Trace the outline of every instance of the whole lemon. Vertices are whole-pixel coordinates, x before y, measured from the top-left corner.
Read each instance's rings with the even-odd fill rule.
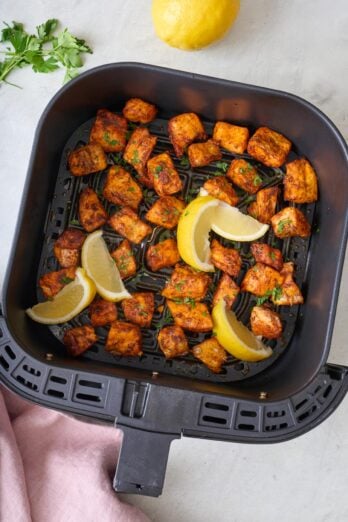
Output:
[[[152,14],[155,30],[158,36],[165,42],[174,47],[185,50],[195,50],[204,47],[221,38],[230,27],[236,18],[240,7],[240,0],[153,0],[152,5]]]

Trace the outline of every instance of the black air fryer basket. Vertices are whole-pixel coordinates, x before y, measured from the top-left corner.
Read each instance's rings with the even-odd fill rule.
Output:
[[[344,396],[348,385],[348,368],[327,364],[347,235],[348,211],[348,158],[346,144],[337,130],[324,114],[306,101],[286,93],[142,64],[122,63],[102,66],[85,73],[60,90],[44,111],[36,132],[14,243],[4,286],[0,319],[0,378],[6,386],[26,399],[96,422],[113,423],[125,433],[114,482],[116,491],[156,496],[161,494],[170,442],[181,435],[230,441],[267,443],[284,441],[302,434],[324,420],[337,406]],[[130,96],[143,98],[159,106],[159,118],[150,125],[150,131],[159,137],[155,153],[170,148],[166,125],[167,119],[178,113],[190,111],[200,114],[209,133],[215,120],[233,121],[253,129],[264,124],[282,133],[293,142],[292,156],[306,156],[318,173],[320,196],[316,205],[301,206],[312,226],[310,241],[297,238],[278,243],[285,257],[296,264],[296,279],[301,285],[306,300],[303,306],[280,309],[285,330],[282,339],[272,344],[273,356],[264,362],[251,364],[229,358],[221,374],[213,374],[190,355],[176,360],[167,361],[156,345],[156,329],[162,320],[159,313],[154,315],[153,328],[144,332],[144,354],[140,359],[112,356],[103,349],[106,331],[98,331],[100,342],[77,360],[67,356],[61,338],[68,325],[49,327],[35,323],[26,316],[25,310],[40,298],[36,283],[41,274],[57,267],[52,251],[53,242],[70,223],[78,227],[75,202],[81,190],[88,185],[98,191],[102,187],[105,173],[75,179],[67,169],[67,155],[73,148],[87,142],[92,121],[99,107],[119,111]],[[155,275],[145,267],[125,285],[131,290],[160,290],[170,271]],[[194,194],[212,168],[190,170],[175,160],[184,184],[184,198]],[[241,295],[234,308],[239,317],[246,322],[253,302],[248,294]],[[258,165],[266,185],[281,183],[281,171]],[[111,230],[106,228],[103,235],[111,247],[120,240]],[[240,245],[244,270],[250,262],[247,245]],[[150,207],[153,195],[150,190],[141,209],[141,216]],[[156,228],[149,242],[158,242],[165,232]],[[136,249],[138,265],[143,264],[144,244]],[[84,324],[88,315],[84,312],[69,325]],[[196,334],[188,337],[191,347],[202,339]],[[269,232],[266,240],[273,243],[277,239]],[[162,305],[161,296],[156,292],[156,305]],[[224,153],[224,160],[231,160],[234,155]],[[243,211],[247,203],[242,198],[240,205]]]

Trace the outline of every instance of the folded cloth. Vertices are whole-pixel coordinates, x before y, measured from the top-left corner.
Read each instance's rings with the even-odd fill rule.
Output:
[[[98,426],[84,423],[57,412],[26,402],[0,386],[0,522],[94,522],[98,520],[105,522],[149,522],[149,518],[136,508],[121,501],[113,491],[111,484],[122,439],[122,432],[112,427]]]

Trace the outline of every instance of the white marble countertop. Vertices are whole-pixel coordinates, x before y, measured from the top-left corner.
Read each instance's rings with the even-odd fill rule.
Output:
[[[75,34],[87,40],[95,53],[86,57],[85,69],[105,63],[123,61],[145,62],[288,91],[311,101],[327,114],[348,140],[348,72],[347,63],[348,41],[348,5],[346,0],[331,2],[324,0],[243,0],[240,15],[233,29],[224,40],[200,52],[189,53],[169,48],[153,35],[149,0],[102,0],[86,2],[82,0],[15,0],[1,0],[1,21],[24,21],[30,30],[47,19],[56,17]],[[311,432],[295,440],[278,445],[262,446],[240,445],[191,439],[183,439],[172,444],[163,496],[157,499],[128,496],[124,499],[141,507],[153,521],[164,522],[252,521],[263,522],[342,522],[348,519],[347,487],[348,435],[348,402],[347,398],[328,420]],[[23,86],[22,90],[6,85],[0,86],[0,163],[0,285],[3,279],[13,235],[36,124],[45,106],[61,85],[63,75],[60,71],[47,75],[35,75],[30,69],[23,69],[11,75],[11,81]],[[347,329],[348,297],[348,267],[346,262],[343,275],[330,357],[330,361],[348,365]]]

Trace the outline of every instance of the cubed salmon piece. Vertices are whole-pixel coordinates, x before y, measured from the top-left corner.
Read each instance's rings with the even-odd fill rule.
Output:
[[[103,149],[98,143],[90,143],[71,152],[68,157],[68,163],[71,173],[75,176],[82,176],[104,170],[107,166],[107,158]]]
[[[175,239],[170,238],[165,240],[154,245],[150,245],[147,250],[146,255],[146,261],[148,266],[151,270],[155,272],[163,268],[173,266],[180,260],[180,256],[178,251],[177,244]]]
[[[123,151],[126,145],[127,126],[127,122],[125,118],[105,109],[101,109],[97,111],[97,116],[91,130],[90,137],[90,142],[99,144],[105,152],[118,152]]]
[[[233,183],[250,194],[256,193],[260,188],[262,183],[262,179],[255,168],[247,161],[243,159],[234,159],[231,163],[227,172],[226,175]]]
[[[71,283],[75,278],[75,267],[71,267],[69,268],[65,268],[60,270],[47,273],[40,277],[39,281],[39,285],[45,297],[49,299],[52,298],[63,289],[65,285]]]
[[[159,196],[170,195],[179,192],[182,188],[182,182],[170,156],[168,152],[163,153],[153,157],[147,162],[148,175],[153,181],[153,185],[155,190]]]
[[[127,207],[123,207],[109,218],[109,225],[118,233],[122,236],[128,239],[130,242],[138,244],[148,235],[152,232],[152,228],[146,223],[141,220],[138,216],[131,208]]]
[[[268,295],[271,296],[273,289],[281,287],[284,280],[284,276],[272,267],[257,262],[254,266],[249,269],[245,275],[241,285],[241,290],[249,292],[259,297],[263,297]]]
[[[146,124],[151,122],[156,118],[157,110],[156,106],[141,99],[137,98],[131,98],[126,102],[125,106],[122,111],[125,118],[129,121],[137,123]]]
[[[285,207],[271,218],[271,222],[274,232],[277,237],[282,238],[298,236],[305,238],[310,236],[311,231],[311,227],[303,213],[298,209],[294,207]]]
[[[214,266],[233,277],[235,277],[239,274],[242,264],[242,260],[238,250],[222,246],[216,239],[213,239],[211,246],[211,261]]]
[[[222,147],[230,152],[235,153],[241,154],[245,152],[247,145],[249,137],[249,131],[247,127],[238,126],[225,122],[220,121],[215,124],[213,134],[213,139]]]
[[[279,314],[267,307],[263,306],[256,306],[252,308],[250,320],[252,333],[256,336],[261,336],[268,339],[276,339],[280,337],[282,333],[282,325],[281,320]]]
[[[88,310],[91,323],[94,327],[104,326],[111,323],[117,319],[117,308],[115,303],[100,298],[96,298],[90,305]]]
[[[221,346],[215,337],[206,340],[194,346],[192,351],[193,355],[209,368],[209,369],[215,373],[221,372],[222,366],[227,360],[228,355],[224,348]]]
[[[309,161],[303,158],[292,161],[286,165],[286,174],[283,181],[284,185],[284,201],[291,201],[295,203],[310,203],[315,202],[318,198],[318,190],[317,177],[315,172]]]
[[[179,326],[185,330],[196,332],[207,332],[212,330],[213,326],[212,319],[207,306],[205,303],[196,302],[191,299],[189,303],[189,298],[173,301],[171,300],[167,300],[167,305],[173,317],[175,325]]]
[[[127,206],[135,210],[137,210],[143,197],[142,191],[139,185],[125,169],[119,166],[113,166],[108,169],[105,185],[103,191],[103,196],[109,201],[117,205]]]
[[[201,141],[206,139],[206,134],[202,123],[199,117],[194,113],[183,113],[171,118],[168,123],[168,130],[170,139],[174,148],[175,153],[178,157],[182,157],[186,150],[187,146],[196,141]]]
[[[63,342],[67,349],[70,355],[74,356],[79,356],[91,347],[97,342],[97,337],[93,326],[85,325],[86,326],[75,327],[70,329],[66,331],[63,338]]]
[[[279,187],[273,186],[271,187],[262,189],[258,191],[256,197],[256,201],[252,202],[248,207],[248,213],[253,217],[259,221],[266,224],[271,224],[271,219],[276,212],[276,208],[279,191]]]
[[[283,267],[280,273],[284,279],[279,292],[271,297],[274,304],[278,305],[293,306],[291,305],[302,304],[304,301],[303,296],[300,289],[293,279],[294,267],[294,263],[288,262],[284,263]]]
[[[108,216],[104,208],[95,191],[88,187],[81,192],[79,199],[79,220],[84,229],[88,232],[91,232],[101,227],[107,222]]]
[[[123,280],[135,274],[137,269],[136,265],[136,261],[132,251],[131,245],[127,239],[124,239],[120,244],[112,253],[111,251],[111,256],[115,261],[118,269]]]
[[[132,165],[138,174],[139,180],[148,187],[153,187],[153,182],[147,173],[146,165],[157,142],[157,137],[151,135],[148,129],[144,127],[137,127],[132,133],[126,147],[123,157],[125,161]]]
[[[149,210],[146,215],[146,219],[152,223],[156,225],[161,226],[165,228],[170,229],[174,228],[178,223],[181,214],[185,207],[184,202],[180,200],[173,196],[164,196],[155,201],[155,202]]]
[[[121,303],[124,314],[127,321],[134,323],[142,327],[149,327],[151,324],[154,312],[154,296],[153,292],[138,292],[132,294],[132,297],[124,300]]]
[[[172,325],[174,326],[168,326],[161,329],[158,334],[158,343],[161,350],[165,354],[166,359],[170,359],[186,355],[189,351],[187,339],[181,327]]]
[[[222,156],[218,143],[211,139],[203,143],[196,143],[189,145],[188,150],[188,156],[190,163],[191,167],[202,167],[207,165],[214,161],[220,160]]]
[[[107,351],[115,355],[128,356],[142,356],[142,338],[139,326],[128,322],[116,320],[111,325],[107,338],[105,347]]]
[[[62,233],[56,241],[54,245],[54,254],[57,259],[62,267],[67,268],[79,265],[80,257],[80,253],[83,243],[85,239],[85,233],[77,229],[69,228]]]
[[[239,199],[234,189],[224,176],[219,176],[214,178],[209,179],[203,184],[203,188],[212,196],[218,199],[223,201],[232,206],[236,206],[239,200]]]
[[[248,142],[247,152],[256,159],[267,166],[272,167],[279,167],[284,164],[291,149],[291,142],[281,134],[267,127],[259,127],[257,130]]]
[[[253,243],[251,246],[251,252],[254,257],[256,262],[259,262],[272,267],[279,271],[283,268],[283,259],[281,251],[278,249],[270,247],[268,244],[260,243]]]
[[[218,283],[215,291],[213,296],[212,305],[215,306],[220,300],[224,299],[226,303],[227,308],[231,308],[238,295],[240,290],[239,287],[233,280],[230,276],[224,273],[220,279]]]
[[[190,267],[191,266],[177,264],[170,278],[161,294],[163,296],[170,299],[189,297],[195,300],[201,300],[205,297],[211,282],[210,276],[206,273],[197,271]]]

